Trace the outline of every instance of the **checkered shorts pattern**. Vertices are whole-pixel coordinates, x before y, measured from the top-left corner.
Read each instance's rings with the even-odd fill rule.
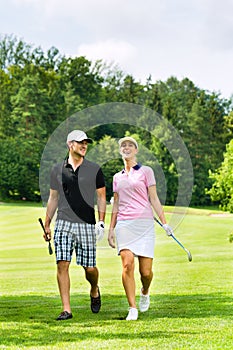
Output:
[[[54,242],[56,257],[57,262],[61,260],[67,261],[71,261],[74,248],[76,253],[76,264],[86,267],[92,267],[96,266],[96,241],[95,226],[94,224],[80,223],[74,223],[63,220],[57,220],[55,225],[54,238]]]

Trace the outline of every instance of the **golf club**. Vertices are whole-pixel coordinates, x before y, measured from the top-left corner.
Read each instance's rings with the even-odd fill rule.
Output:
[[[41,226],[46,237],[46,239],[48,242],[48,250],[50,255],[54,254],[53,253],[52,247],[51,245],[50,238],[48,241],[47,236],[43,222],[41,218],[38,219],[38,220]]]
[[[188,255],[188,259],[191,263],[192,259],[192,256],[189,250],[185,248],[179,240],[172,234],[170,236],[174,239],[187,254]],[[162,228],[163,226],[163,225],[155,216],[154,219]]]

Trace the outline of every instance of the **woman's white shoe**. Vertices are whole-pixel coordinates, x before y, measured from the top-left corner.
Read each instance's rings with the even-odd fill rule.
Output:
[[[138,310],[135,308],[130,307],[129,310],[129,312],[126,318],[127,321],[133,320],[137,320],[138,316]]]
[[[150,303],[150,298],[149,293],[146,295],[145,295],[141,292],[139,304],[139,309],[141,312],[145,312],[149,309]]]

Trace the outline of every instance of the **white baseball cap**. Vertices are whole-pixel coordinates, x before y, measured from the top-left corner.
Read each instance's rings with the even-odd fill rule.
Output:
[[[88,138],[85,132],[80,130],[74,130],[68,134],[67,138],[67,142],[74,141],[81,142],[85,140],[86,141],[89,143],[93,143],[93,140],[90,138]]]
[[[122,144],[122,143],[126,141],[132,142],[138,150],[138,145],[137,141],[133,138],[129,136],[127,136],[122,138],[118,141],[120,148]]]

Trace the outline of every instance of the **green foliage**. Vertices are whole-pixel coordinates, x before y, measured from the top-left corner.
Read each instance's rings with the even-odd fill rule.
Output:
[[[220,208],[229,212],[233,212],[233,138],[226,147],[226,151],[224,154],[224,159],[219,169],[214,173],[210,171],[210,179],[214,180],[212,187],[208,192],[210,195],[212,200],[220,202]]]
[[[112,186],[112,179],[114,174],[119,171],[123,168],[123,163],[117,146],[117,142],[110,136],[105,135],[98,144],[95,141],[92,148],[88,151],[87,158],[95,163],[97,159],[99,164],[100,164],[102,168],[106,181],[106,193],[107,201],[110,201],[113,193]]]
[[[33,139],[18,137],[17,139],[11,138],[5,141],[2,146],[0,154],[0,195],[2,199],[14,198],[15,199],[22,199],[30,201],[40,201],[40,195],[38,186],[39,168],[39,155],[41,151],[41,145]]]
[[[172,140],[172,135],[151,128],[154,123],[146,113],[147,108],[160,114],[173,125],[187,146],[193,166],[194,174],[192,205],[209,205],[212,197],[204,190],[211,187],[209,171],[214,172],[221,164],[226,144],[232,139],[233,132],[232,121],[232,101],[223,99],[217,93],[210,93],[198,88],[187,78],[180,80],[172,76],[164,82],[160,81],[153,82],[150,76],[145,84],[136,81],[134,77],[121,71],[117,66],[107,65],[101,61],[92,62],[84,57],[63,57],[56,48],[52,47],[45,53],[40,47],[34,47],[13,36],[0,36],[0,139],[1,143],[0,154],[1,165],[0,180],[0,198],[24,197],[32,199],[38,196],[38,169],[44,146],[55,129],[71,115],[90,106],[111,102],[126,102],[145,106],[145,113],[139,117],[144,130],[131,125],[113,123],[105,124],[90,131],[92,137],[102,148],[107,136],[111,139],[122,137],[125,133],[134,134],[143,146],[156,156],[156,161],[149,156],[142,159],[143,163],[152,166],[156,173],[162,168],[166,178],[167,195],[166,204],[173,204],[176,199],[179,177],[188,174],[179,174],[177,168],[184,161],[173,145],[171,153],[176,154],[178,164],[175,164],[172,156],[164,145],[164,141]],[[103,167],[106,178],[108,200],[111,195],[112,174],[121,167],[122,162],[118,155],[109,159]],[[165,185],[158,182],[159,193],[163,194]],[[105,151],[110,152],[112,146],[107,142]],[[14,155],[9,150],[10,144],[14,146]],[[157,135],[157,139],[152,136],[148,130]],[[95,159],[99,163],[99,154]],[[94,114],[89,118],[95,118]],[[19,180],[14,174],[18,174]]]
[[[78,97],[82,103],[83,108],[103,102],[102,97],[102,87],[103,79],[100,75],[98,70],[92,68],[92,64],[85,57],[80,56],[82,57],[64,59],[62,63],[59,68],[59,72],[61,76],[62,80],[66,87],[67,83],[73,93],[74,96]]]

